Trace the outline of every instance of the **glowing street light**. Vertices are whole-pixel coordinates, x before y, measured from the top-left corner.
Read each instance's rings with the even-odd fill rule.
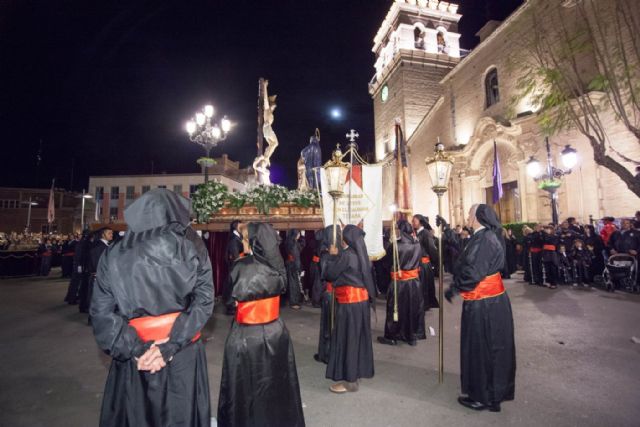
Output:
[[[210,153],[211,149],[217,146],[220,142],[225,140],[232,126],[231,121],[225,116],[217,123],[213,121],[215,110],[212,105],[205,105],[201,111],[196,113],[194,117],[185,124],[185,129],[188,134],[191,141],[203,147],[206,153],[206,157],[199,159],[197,163],[204,167],[205,175],[205,182],[208,182],[208,168],[215,163],[210,157]]]

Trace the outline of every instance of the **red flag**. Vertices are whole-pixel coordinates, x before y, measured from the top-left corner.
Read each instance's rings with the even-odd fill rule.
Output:
[[[395,201],[398,212],[399,212],[409,215],[412,211],[409,176],[407,156],[405,142],[402,130],[399,121],[396,121],[395,129],[396,145],[396,188]]]
[[[48,206],[47,219],[49,224],[53,223],[55,219],[55,203],[54,190],[54,186],[55,178],[52,182],[52,185],[50,191]]]

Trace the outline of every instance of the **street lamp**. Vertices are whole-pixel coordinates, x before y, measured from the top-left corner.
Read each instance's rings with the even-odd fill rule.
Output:
[[[85,210],[85,201],[92,198],[92,195],[85,192],[85,189],[83,189],[83,192],[81,196],[82,200],[81,209],[81,231],[84,231],[85,227],[85,214],[84,216]]]
[[[197,112],[194,117],[186,123],[185,128],[191,141],[203,147],[206,153],[204,158],[199,159],[197,163],[204,167],[205,171],[205,182],[208,182],[208,168],[214,164],[214,160],[210,156],[211,149],[217,146],[219,142],[224,141],[232,126],[231,122],[225,115],[218,124],[213,119],[215,113],[213,105],[205,105],[201,112]]]
[[[543,190],[549,192],[551,199],[552,217],[552,221],[555,225],[559,223],[557,204],[557,191],[561,184],[561,178],[565,175],[570,174],[576,165],[578,160],[577,151],[568,144],[564,148],[561,152],[561,159],[565,169],[557,168],[553,166],[550,145],[548,137],[545,137],[545,141],[547,158],[547,164],[546,173],[542,173],[542,165],[538,160],[531,156],[526,165],[527,174],[539,183],[538,187]]]
[[[25,201],[21,203],[24,204],[28,205],[28,211],[27,220],[26,231],[28,234],[31,230],[30,228],[31,220],[31,210],[33,206],[37,206],[38,204],[37,202],[33,201],[32,200],[32,196],[30,196],[28,201]]]
[[[449,156],[444,152],[444,146],[439,139],[435,147],[435,152],[434,156],[425,160],[427,171],[431,181],[432,189],[436,194],[438,198],[438,215],[442,217],[442,196],[447,191],[451,172],[453,167],[453,162]],[[443,331],[444,325],[444,293],[443,260],[442,254],[443,242],[443,225],[441,224],[439,228],[439,243],[438,247],[439,259],[439,302],[440,306],[439,311],[439,383],[443,384],[444,367],[444,335]]]
[[[338,143],[332,154],[332,158],[323,166],[325,170],[327,182],[328,192],[333,200],[333,244],[337,246],[337,204],[338,200],[344,193],[344,186],[350,167],[349,163],[342,162],[343,153],[342,152]]]

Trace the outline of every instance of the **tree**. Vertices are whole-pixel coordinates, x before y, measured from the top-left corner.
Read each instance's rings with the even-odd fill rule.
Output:
[[[523,12],[523,25],[529,31],[518,31],[519,55],[510,62],[527,71],[518,79],[517,93],[512,102],[528,99],[530,103],[538,108],[538,119],[544,134],[551,135],[573,127],[587,138],[593,150],[595,162],[617,175],[640,198],[640,176],[628,169],[640,165],[640,159],[633,159],[608,138],[606,128],[603,122],[604,114],[613,113],[616,119],[626,127],[640,146],[640,20],[636,0],[576,0],[560,2],[556,0],[531,0]]]

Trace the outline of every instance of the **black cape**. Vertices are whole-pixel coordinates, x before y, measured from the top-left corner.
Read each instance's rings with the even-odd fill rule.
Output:
[[[300,275],[302,271],[301,252],[304,247],[304,243],[302,239],[297,238],[299,231],[295,229],[288,230],[285,245],[287,257],[287,261],[285,263],[287,275],[287,292],[290,306],[301,305],[303,302],[303,295],[302,284]]]
[[[425,318],[422,285],[419,277],[411,280],[392,280],[387,296],[387,306],[384,337],[388,339],[413,342],[419,339],[426,339],[425,328]],[[405,271],[415,270],[420,268],[422,252],[420,245],[414,238],[406,233],[402,233],[397,245],[398,251],[399,269]],[[398,301],[398,320],[394,322],[394,307],[396,293]]]
[[[99,262],[90,310],[93,329],[99,347],[113,358],[106,383],[100,419],[100,426],[166,426],[171,425],[210,426],[210,400],[205,350],[202,341],[192,342],[193,337],[202,329],[213,312],[214,295],[211,265],[205,246],[189,225],[189,200],[165,189],[156,189],[146,193],[136,200],[124,213],[129,228],[123,239],[105,250]],[[127,320],[144,316],[156,316],[175,312],[180,312],[172,328],[168,343],[157,345],[168,365],[156,374],[137,370],[136,357],[140,357],[152,344],[142,342]]]
[[[335,301],[335,319],[334,326],[331,336],[330,353],[326,373],[326,377],[336,381],[354,382],[361,378],[371,378],[374,374],[374,366],[369,306],[376,296],[376,291],[371,272],[371,268],[364,241],[364,232],[355,226],[347,225],[343,231],[343,239],[350,246],[338,255],[330,255],[325,271],[325,279],[333,283],[334,287],[347,286],[359,287],[367,289],[369,296],[369,300],[356,303],[342,304]]]
[[[420,263],[420,280],[422,284],[424,307],[425,311],[434,308],[438,308],[439,304],[436,295],[435,282],[435,278],[437,270],[434,266],[438,266],[439,260],[438,256],[438,251],[436,247],[434,238],[429,233],[427,229],[422,229],[416,234],[421,248],[421,256],[430,258],[430,263]]]
[[[329,360],[331,337],[331,318],[332,302],[335,310],[335,304],[332,293],[326,292],[327,288],[327,281],[323,273],[321,279],[322,287],[321,314],[318,345],[318,360],[326,364]],[[320,269],[321,273],[325,272],[330,258],[329,251],[333,237],[333,226],[328,226],[320,232],[321,236],[320,245]],[[341,228],[336,228],[336,239],[339,243],[342,239]],[[338,250],[341,251],[341,246],[338,242]]]
[[[218,425],[222,427],[235,426],[287,426],[296,427],[305,425],[293,348],[288,331],[282,319],[278,319],[269,323],[252,325],[233,322],[225,343],[218,407]],[[249,233],[253,254],[239,259],[234,263],[230,275],[233,285],[233,299],[242,302],[279,296],[284,288],[286,274],[282,258],[279,252],[277,234],[270,225],[250,223]]]
[[[472,301],[464,301],[462,310],[461,333],[461,383],[462,393],[467,395],[472,399],[487,405],[514,399],[516,361],[512,312],[508,296],[506,292],[498,296]],[[474,290],[478,283],[486,277],[501,271],[505,263],[503,246],[501,242],[501,227],[496,215],[490,207],[481,203],[476,213],[478,220],[486,227],[475,232],[454,266],[454,282],[452,286],[455,292]]]

